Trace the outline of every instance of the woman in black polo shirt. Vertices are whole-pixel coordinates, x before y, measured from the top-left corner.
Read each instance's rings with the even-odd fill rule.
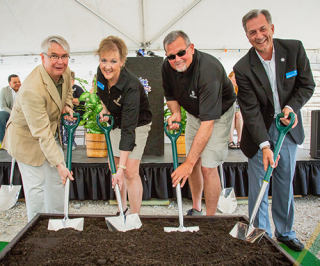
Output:
[[[113,180],[113,186],[117,182],[121,190],[124,211],[127,215],[126,192],[129,197],[131,213],[139,213],[141,205],[143,189],[139,173],[140,162],[151,126],[152,115],[150,109],[149,102],[143,86],[137,77],[129,70],[124,67],[128,51],[126,46],[123,40],[114,36],[109,36],[101,41],[99,48],[95,53],[99,56],[100,64],[97,70],[97,94],[103,103],[103,109],[100,114],[100,122],[107,121],[108,117],[103,117],[103,114],[111,114],[114,118],[114,126],[110,133],[111,140],[117,172]]]

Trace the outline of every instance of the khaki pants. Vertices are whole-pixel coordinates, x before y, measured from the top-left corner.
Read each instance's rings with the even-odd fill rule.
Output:
[[[230,135],[230,131],[235,111],[235,103],[219,118],[221,119],[214,120],[214,124],[212,133],[210,138],[201,155],[202,166],[209,168],[214,168],[218,166],[223,163],[226,158],[228,154],[228,144]],[[187,119],[186,132],[185,137],[187,154],[189,153],[195,137],[201,124],[201,120],[188,113],[187,114]]]
[[[28,217],[28,222],[38,213],[64,213],[64,200],[65,186],[63,185],[56,167],[51,167],[48,161],[46,161],[40,166],[32,166],[19,162],[18,163],[20,171],[22,178],[25,197]],[[62,155],[63,152],[61,147],[57,140],[56,141]]]

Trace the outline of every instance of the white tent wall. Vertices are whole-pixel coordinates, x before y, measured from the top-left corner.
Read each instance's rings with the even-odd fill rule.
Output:
[[[318,63],[320,43],[320,35],[315,31],[320,23],[320,0],[303,1],[299,0],[274,0],[270,1],[254,0],[244,0],[240,1],[228,0],[128,0],[0,0],[0,87],[7,86],[7,77],[14,72],[19,75],[22,81],[42,61],[39,56],[41,43],[46,36],[53,35],[61,35],[70,43],[71,52],[70,68],[76,72],[76,76],[88,81],[87,89],[89,89],[98,64],[98,58],[93,56],[93,52],[97,49],[101,40],[108,35],[115,35],[123,38],[129,49],[129,56],[135,56],[135,52],[141,48],[154,51],[156,55],[164,56],[162,45],[163,39],[169,31],[180,29],[186,32],[197,49],[211,54],[218,58],[224,66],[228,74],[233,66],[248,50],[251,46],[246,37],[241,22],[243,15],[253,8],[270,10],[275,28],[275,37],[287,39],[298,39],[302,41],[313,66],[317,86],[315,94],[303,109],[304,122],[306,133],[305,147],[309,149],[310,135],[310,111],[320,108],[320,67]]]

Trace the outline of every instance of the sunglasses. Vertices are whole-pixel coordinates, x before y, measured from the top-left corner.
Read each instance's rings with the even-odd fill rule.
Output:
[[[185,55],[187,50],[190,45],[191,44],[189,44],[186,49],[181,51],[174,55],[171,55],[167,56],[167,59],[169,60],[173,60],[177,57],[175,56],[181,57]]]

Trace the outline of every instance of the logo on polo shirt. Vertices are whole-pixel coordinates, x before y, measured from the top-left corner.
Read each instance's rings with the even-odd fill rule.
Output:
[[[193,98],[197,99],[197,96],[195,96],[195,92],[193,90],[192,92],[189,96]]]
[[[122,105],[118,102],[121,100],[121,94],[117,100],[113,100],[116,105],[120,106]]]

